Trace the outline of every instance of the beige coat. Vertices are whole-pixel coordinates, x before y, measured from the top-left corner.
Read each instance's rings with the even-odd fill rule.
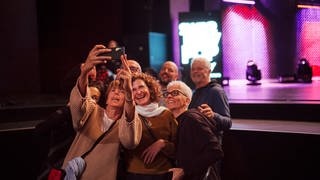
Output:
[[[88,155],[85,159],[86,163],[86,167],[81,177],[84,180],[89,179],[100,180],[98,179],[109,180],[115,180],[116,178],[117,167],[119,155],[119,150],[120,142],[125,148],[131,149],[138,145],[141,138],[141,128],[142,130],[141,121],[136,113],[133,122],[127,122],[123,113],[122,117],[114,123],[116,123],[110,131]],[[67,154],[62,167],[65,168],[68,161],[78,156],[80,156],[88,150],[94,143],[97,138],[103,133],[101,129],[102,125],[102,118],[104,114],[104,109],[97,105],[90,97],[90,92],[87,88],[87,93],[86,97],[82,97],[76,85],[71,92],[70,101],[70,106],[74,128],[77,130],[76,136]]]

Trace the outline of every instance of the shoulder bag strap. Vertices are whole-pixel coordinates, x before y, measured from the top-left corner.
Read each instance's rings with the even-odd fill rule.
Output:
[[[84,153],[81,157],[84,159],[95,147],[103,138],[106,134],[108,134],[113,127],[116,123],[116,121],[114,121],[108,129],[107,131],[106,131],[101,135],[99,137],[88,151]]]

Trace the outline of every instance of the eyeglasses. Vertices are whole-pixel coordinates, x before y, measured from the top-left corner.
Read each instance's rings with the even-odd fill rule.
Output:
[[[179,95],[180,94],[181,94],[186,97],[188,96],[179,90],[174,90],[170,92],[167,91],[163,93],[163,96],[166,98],[170,95],[174,97]]]

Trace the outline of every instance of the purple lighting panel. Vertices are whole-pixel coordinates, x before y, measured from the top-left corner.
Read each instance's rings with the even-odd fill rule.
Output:
[[[262,75],[262,79],[274,78],[275,77],[272,73],[275,68],[274,56],[274,52],[272,48],[272,36],[270,30],[270,24],[258,11],[254,6],[238,5],[233,5],[228,7],[227,7],[222,15],[222,28],[223,40],[222,44],[223,48],[223,72],[225,77],[229,77],[231,79],[245,79],[246,65],[248,60],[254,60],[261,71]]]
[[[312,67],[313,72],[313,76],[320,76],[320,9],[313,9],[309,8],[311,9],[299,9],[297,13],[296,19],[297,25],[297,61],[301,58],[306,58],[309,62]]]

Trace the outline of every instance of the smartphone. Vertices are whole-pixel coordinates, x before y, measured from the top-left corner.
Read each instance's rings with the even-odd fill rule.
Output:
[[[120,60],[120,56],[125,54],[125,47],[118,47],[110,49],[113,51],[106,53],[100,54],[100,56],[111,56],[112,60]]]
[[[108,60],[106,64],[106,67],[114,73],[116,73],[116,70],[121,67],[121,61],[120,57],[125,54],[125,47],[115,47],[117,48],[112,48],[112,51],[107,53],[100,54],[100,56],[111,56],[111,60]]]

